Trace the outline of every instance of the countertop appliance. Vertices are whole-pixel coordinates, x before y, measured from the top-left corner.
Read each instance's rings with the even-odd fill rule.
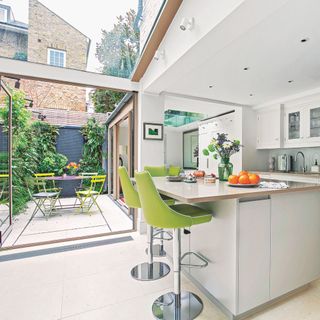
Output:
[[[285,154],[283,154],[278,156],[278,171],[287,172],[291,171],[292,165],[292,156]]]

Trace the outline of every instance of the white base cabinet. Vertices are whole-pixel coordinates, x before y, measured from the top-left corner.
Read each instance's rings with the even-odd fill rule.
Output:
[[[242,313],[251,309],[268,301],[270,297],[269,277],[270,273],[270,199],[263,200],[240,202],[239,207],[239,218],[238,227],[239,241],[238,246],[239,250],[238,271],[239,276],[238,281],[238,286],[239,290],[238,297],[238,313]]]
[[[270,285],[270,298],[272,299],[280,296],[314,280],[320,277],[320,196],[318,192],[306,192],[300,193],[277,195],[272,197],[271,212],[271,256]]]

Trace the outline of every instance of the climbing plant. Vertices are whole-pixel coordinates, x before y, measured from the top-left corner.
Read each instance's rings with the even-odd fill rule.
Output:
[[[90,118],[85,126],[81,130],[84,140],[82,159],[80,161],[80,168],[81,172],[97,172],[101,173],[104,172],[102,165],[102,159],[103,155],[102,148],[105,138],[105,127],[99,124],[94,118]]]

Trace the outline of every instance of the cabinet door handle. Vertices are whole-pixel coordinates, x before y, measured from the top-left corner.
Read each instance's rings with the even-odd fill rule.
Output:
[[[207,157],[207,170],[209,167],[209,159]]]

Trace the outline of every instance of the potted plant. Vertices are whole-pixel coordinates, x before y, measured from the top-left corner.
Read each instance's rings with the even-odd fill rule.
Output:
[[[224,133],[218,133],[216,138],[213,138],[211,142],[207,148],[202,150],[205,156],[209,156],[211,152],[215,160],[216,159],[220,158],[220,162],[218,166],[218,175],[220,181],[227,181],[229,176],[233,174],[233,165],[230,161],[230,157],[234,154],[240,151],[241,144],[239,140],[232,140],[234,141],[228,139],[228,135]]]
[[[66,167],[66,173],[69,175],[76,175],[80,166],[80,165],[74,162],[70,162]]]

